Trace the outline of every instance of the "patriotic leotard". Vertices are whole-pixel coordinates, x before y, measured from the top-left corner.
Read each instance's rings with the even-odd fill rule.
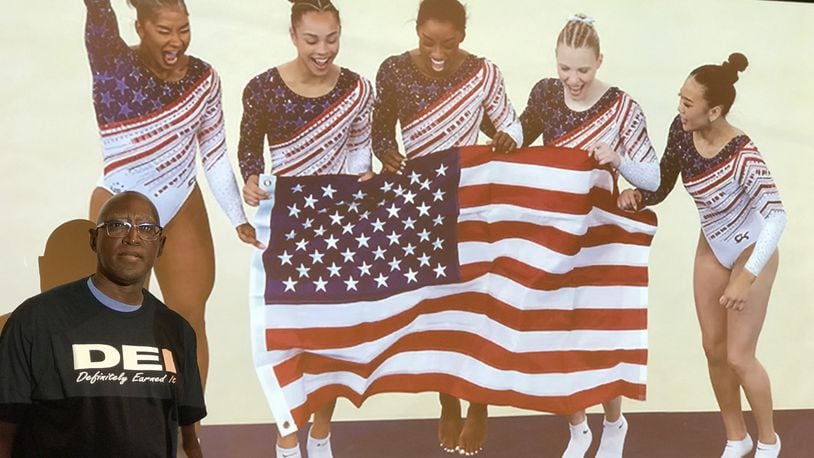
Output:
[[[622,160],[617,171],[632,184],[647,189],[655,190],[659,184],[659,175],[657,158],[647,133],[645,117],[639,105],[626,93],[615,87],[609,88],[591,108],[578,112],[570,109],[565,103],[563,82],[558,79],[547,78],[539,81],[532,90],[526,108],[520,118],[523,125],[525,144],[529,145],[542,134],[544,144],[548,145],[586,150],[592,146],[601,142],[620,153]]]
[[[371,169],[370,116],[373,100],[372,84],[366,79],[347,69],[342,68],[336,85],[329,93],[319,97],[304,97],[293,92],[285,83],[276,68],[272,68],[252,79],[246,86],[243,96],[244,111],[241,127],[241,135],[238,155],[241,172],[244,179],[252,175],[259,175],[266,172],[263,151],[264,136],[268,139],[271,161],[271,174],[283,176],[297,176],[347,173],[360,174]]]
[[[212,192],[234,227],[246,222],[239,190],[227,156],[219,77],[207,63],[189,55],[188,73],[176,83],[159,80],[142,62],[136,51],[128,47],[119,35],[117,22],[109,0],[85,0],[87,11],[85,41],[93,78],[93,101],[102,142],[104,170],[100,185],[115,194],[127,190],[138,191],[150,198],[158,210],[161,223],[165,225],[171,221],[196,186],[196,170],[195,149],[199,152],[204,170]]]
[[[519,146],[523,143],[522,129],[515,111],[507,98],[503,78],[497,66],[488,60],[468,54],[459,68],[451,75],[445,78],[432,78],[421,73],[413,62],[409,52],[387,58],[381,65],[377,74],[377,94],[373,120],[373,152],[380,157],[385,151],[397,149],[395,128],[397,120],[401,126],[403,144],[408,159],[455,147],[475,145],[485,116],[497,131],[507,132]]]
[[[774,252],[786,223],[786,215],[776,186],[769,170],[758,150],[749,137],[742,135],[736,136],[715,157],[707,158],[700,155],[694,145],[692,133],[684,131],[677,115],[671,125],[666,149],[661,161],[661,185],[656,192],[641,191],[645,205],[654,205],[664,200],[673,188],[680,172],[685,187],[694,200],[699,213],[702,232],[719,262],[730,269],[743,251],[754,244],[754,249],[744,267],[755,275],[759,274]]]

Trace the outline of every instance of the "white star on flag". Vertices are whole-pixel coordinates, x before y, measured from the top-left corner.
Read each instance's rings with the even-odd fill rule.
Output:
[[[443,246],[443,242],[440,238],[436,238],[436,240],[432,243],[434,251],[435,250],[441,250]]]
[[[332,199],[333,195],[336,191],[331,185],[328,185],[321,188],[323,192],[323,197],[328,197]]]
[[[427,254],[423,252],[421,256],[416,259],[418,259],[420,263],[420,267],[426,266],[430,266],[430,257],[426,255]]]
[[[369,247],[368,242],[370,239],[370,237],[368,237],[364,234],[359,235],[361,236],[354,238],[357,240],[359,248],[363,247],[362,246],[370,248]]]
[[[405,202],[406,203],[414,203],[414,200],[416,196],[416,194],[411,191],[408,192],[403,195]]]
[[[377,288],[386,287],[388,286],[387,281],[389,277],[384,275],[380,273],[379,276],[374,279],[375,280],[377,284]]]
[[[386,223],[382,222],[378,217],[376,221],[372,223],[374,230],[374,232],[381,231],[382,231],[383,233],[385,224]]]
[[[415,247],[411,244],[409,244],[401,248],[404,250],[406,256],[415,254]]]
[[[346,251],[341,253],[341,254],[344,258],[345,263],[350,262],[352,263],[354,260],[355,252],[351,251],[350,249],[346,249]]]
[[[388,209],[387,207],[388,217],[393,218],[398,218],[399,216],[399,211],[400,209],[393,203]]]
[[[399,240],[401,236],[397,234],[396,234],[394,230],[391,234],[386,236],[389,240],[390,241],[390,245],[397,244],[399,243]]]
[[[328,282],[323,280],[323,278],[319,276],[319,279],[313,282],[316,288],[315,291],[320,291],[327,292],[326,287]]]
[[[418,272],[416,272],[409,268],[408,272],[404,273],[405,276],[407,280],[407,283],[416,282],[417,282],[417,276]]]
[[[436,274],[436,278],[445,277],[446,277],[446,275],[445,271],[446,267],[441,265],[440,262],[434,270]]]
[[[298,219],[300,211],[296,204],[293,205],[289,206],[288,205],[289,212],[289,216],[293,216]]]
[[[327,268],[330,272],[329,277],[339,276],[340,274],[341,267],[336,265],[335,261],[332,265]]]
[[[354,280],[352,276],[348,278],[349,279],[344,281],[347,287],[347,291],[353,290],[356,291],[357,289],[356,285],[358,284],[358,281]]]
[[[401,268],[400,265],[401,261],[394,257],[388,264],[389,264],[391,268],[391,272],[395,270],[399,270],[400,272]]]
[[[366,275],[370,275],[370,269],[374,266],[367,264],[367,263],[363,261],[363,262],[358,268],[360,271],[360,277]]]
[[[422,231],[417,234],[419,237],[421,242],[422,241],[429,241],[431,233],[425,229],[422,230]]]
[[[300,266],[296,269],[301,277],[299,278],[308,277],[310,269],[302,264],[300,264]]]
[[[338,211],[333,214],[328,216],[330,217],[332,221],[331,225],[341,225],[342,219],[343,217]]]
[[[287,281],[282,282],[285,284],[285,292],[289,291],[296,292],[295,287],[298,282],[294,280],[289,276],[287,280]]]
[[[409,228],[412,229],[416,228],[415,227],[415,220],[409,217],[403,221],[401,222],[404,224],[404,228],[405,230]]]
[[[281,261],[281,265],[292,264],[291,261],[292,255],[289,255],[287,251],[284,251],[283,254],[277,256]]]
[[[332,233],[325,241],[327,245],[327,249],[338,249],[337,244],[339,241]]]
[[[312,254],[308,255],[312,258],[312,264],[322,263],[323,254],[317,250],[315,250]]]
[[[423,201],[422,204],[417,207],[416,207],[419,212],[419,216],[429,216],[429,211],[431,207],[426,205]]]
[[[308,241],[304,239],[301,240],[297,242],[296,243],[297,251],[305,251],[307,247]]]

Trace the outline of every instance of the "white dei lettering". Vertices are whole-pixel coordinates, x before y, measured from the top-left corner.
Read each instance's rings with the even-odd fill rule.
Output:
[[[95,369],[105,369],[115,367],[121,363],[123,369],[135,371],[164,371],[176,373],[176,369],[171,352],[167,349],[159,349],[155,347],[122,345],[121,351],[112,346],[103,344],[73,344],[74,370]],[[163,366],[161,359],[159,355],[163,356]]]

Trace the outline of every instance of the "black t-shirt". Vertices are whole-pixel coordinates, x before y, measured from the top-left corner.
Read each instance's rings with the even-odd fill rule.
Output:
[[[145,290],[143,305],[135,312],[119,312],[106,307],[93,297],[84,279],[54,289],[27,300],[14,311],[0,336],[0,421],[18,424],[13,457],[88,457],[105,456],[128,457],[175,457],[177,426],[192,424],[206,415],[196,356],[195,333],[186,321]]]

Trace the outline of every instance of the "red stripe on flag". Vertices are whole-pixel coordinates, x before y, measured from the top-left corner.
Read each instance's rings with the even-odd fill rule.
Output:
[[[490,296],[469,292],[433,299],[426,299],[410,309],[382,320],[341,327],[285,328],[266,329],[266,350],[285,350],[299,348],[310,350],[329,348],[347,348],[383,338],[407,326],[420,316],[449,311],[457,311],[478,314],[512,329],[523,332],[545,331],[598,330],[641,330],[646,328],[647,319],[646,308],[618,309],[599,308],[603,304],[584,304],[597,307],[572,310],[532,309],[520,309]]]
[[[479,221],[465,221],[458,224],[458,243],[469,242],[479,242],[492,243],[507,239],[519,239],[528,241],[557,252],[564,255],[575,255],[583,248],[599,246],[612,243],[645,246],[649,246],[652,240],[652,236],[644,233],[630,233],[614,225],[606,225],[590,227],[584,235],[577,235],[548,226],[541,226],[530,223],[510,221],[491,223]]]
[[[525,288],[547,291],[551,291],[564,288],[587,286],[647,286],[648,276],[646,267],[619,265],[604,265],[577,267],[566,273],[556,274],[542,271],[512,258],[504,257],[499,257],[490,262],[473,263],[461,266],[461,280],[465,282],[489,273],[500,275],[513,280]]]
[[[494,342],[477,335],[461,332],[430,331],[407,335],[388,347],[386,351],[367,363],[357,363],[324,356],[312,353],[303,353],[275,367],[275,372],[282,387],[286,386],[299,378],[303,374],[325,374],[333,372],[349,372],[364,378],[370,378],[387,360],[396,355],[409,352],[448,352],[470,356],[495,369],[505,371],[514,371],[526,374],[571,373],[582,371],[608,369],[624,363],[638,365],[645,365],[647,361],[647,350],[564,351],[514,352],[494,344]]]
[[[542,155],[539,148],[524,148],[508,154],[494,153],[491,146],[471,146],[461,150],[461,169],[483,165],[489,162],[520,164],[535,166],[544,166],[574,171],[590,171],[596,167],[596,162],[588,157],[587,152],[570,148],[565,148],[550,146],[545,147],[547,153]]]
[[[446,386],[445,393],[471,402],[505,406],[523,406],[528,409],[566,415],[591,407],[618,396],[625,396],[632,399],[644,400],[646,395],[646,386],[621,380],[566,396],[532,396],[509,390],[492,390],[474,384],[459,378],[443,374],[406,374],[402,375],[383,377],[375,381],[361,396],[345,385],[329,385],[309,393],[306,403],[293,410],[292,414],[296,424],[307,424],[311,413],[339,397],[344,397],[358,407],[369,397],[376,394],[392,392],[415,393],[436,391],[438,386]]]

